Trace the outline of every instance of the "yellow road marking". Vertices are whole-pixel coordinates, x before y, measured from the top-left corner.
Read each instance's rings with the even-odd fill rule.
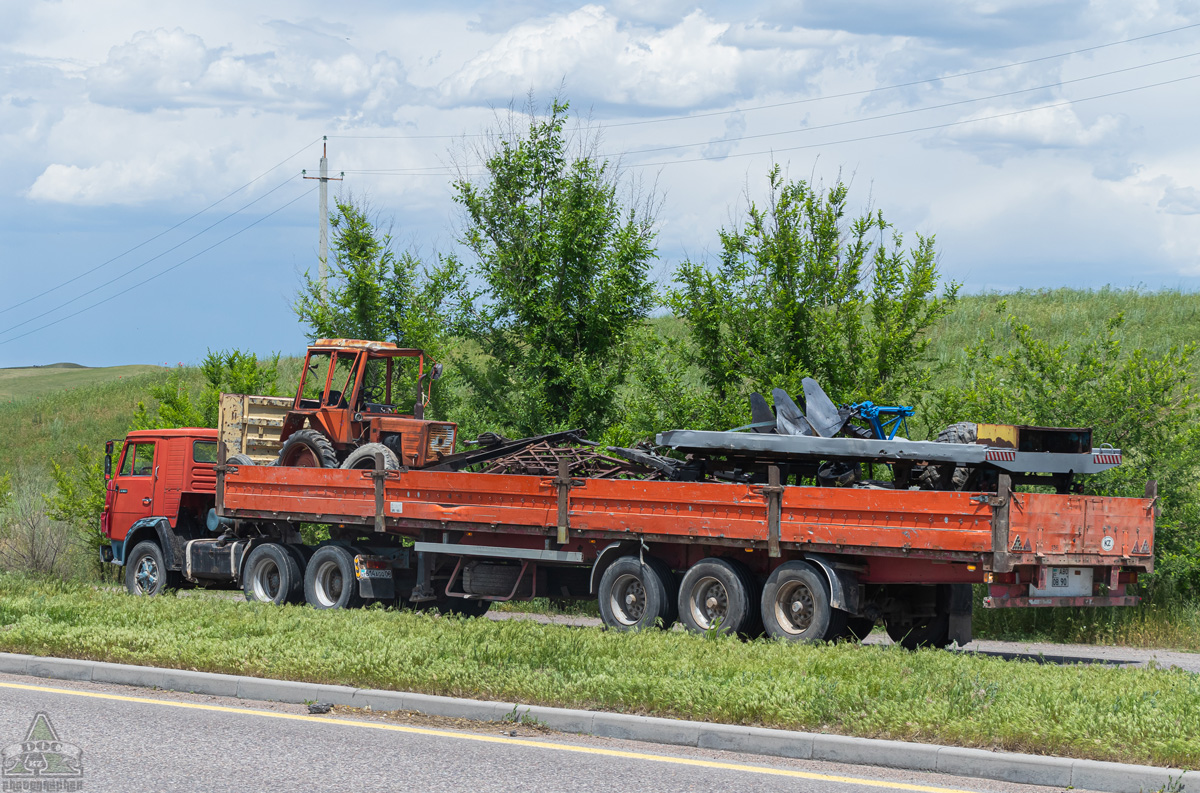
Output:
[[[362,721],[234,707],[174,701],[6,682],[0,682],[0,687],[109,700],[235,714],[365,728],[489,743],[512,745],[569,752],[743,772],[926,793],[978,793],[972,791],[793,770],[650,754],[621,750],[560,744],[509,737],[457,732],[404,725]]]

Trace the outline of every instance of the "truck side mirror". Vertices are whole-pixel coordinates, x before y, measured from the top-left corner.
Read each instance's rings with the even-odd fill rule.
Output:
[[[114,442],[110,440],[105,443],[104,475],[106,480],[111,478],[112,474],[112,454],[114,446]]]
[[[431,381],[435,381],[439,379],[442,375],[443,371],[443,365],[440,363],[435,363],[432,368],[430,378]]]

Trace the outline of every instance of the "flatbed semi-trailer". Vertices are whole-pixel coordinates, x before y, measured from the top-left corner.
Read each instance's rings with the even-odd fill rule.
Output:
[[[517,598],[596,598],[605,624],[618,629],[682,623],[689,629],[761,633],[805,642],[862,636],[881,620],[892,637],[912,647],[970,640],[971,584],[987,584],[986,607],[1132,606],[1139,599],[1129,591],[1139,574],[1153,569],[1155,495],[1151,483],[1144,498],[1015,492],[1004,474],[995,493],[784,486],[774,465],[765,484],[572,478],[564,468],[554,477],[385,468],[381,454],[376,470],[260,466],[240,457],[230,463],[214,429],[131,432],[110,484],[104,522],[109,560],[126,565],[129,590],[152,594],[171,584],[239,585],[251,599],[340,607],[375,600],[481,615],[492,602]],[[311,547],[300,540],[302,523],[328,526],[330,540]]]

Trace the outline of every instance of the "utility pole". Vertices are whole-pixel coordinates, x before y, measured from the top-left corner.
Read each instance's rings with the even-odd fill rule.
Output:
[[[340,173],[338,177],[328,177],[327,142],[327,136],[323,136],[323,149],[320,165],[319,177],[307,177],[306,170],[301,172],[304,179],[316,179],[320,180],[319,191],[319,275],[321,300],[324,305],[328,300],[327,289],[328,233],[329,216],[327,203],[328,195],[328,181],[341,181],[344,176],[344,172]]]

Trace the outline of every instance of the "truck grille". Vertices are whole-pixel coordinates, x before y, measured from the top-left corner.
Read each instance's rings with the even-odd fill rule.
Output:
[[[456,425],[449,423],[445,424],[435,424],[430,427],[426,459],[435,460],[442,456],[448,456],[454,452],[455,445]]]

